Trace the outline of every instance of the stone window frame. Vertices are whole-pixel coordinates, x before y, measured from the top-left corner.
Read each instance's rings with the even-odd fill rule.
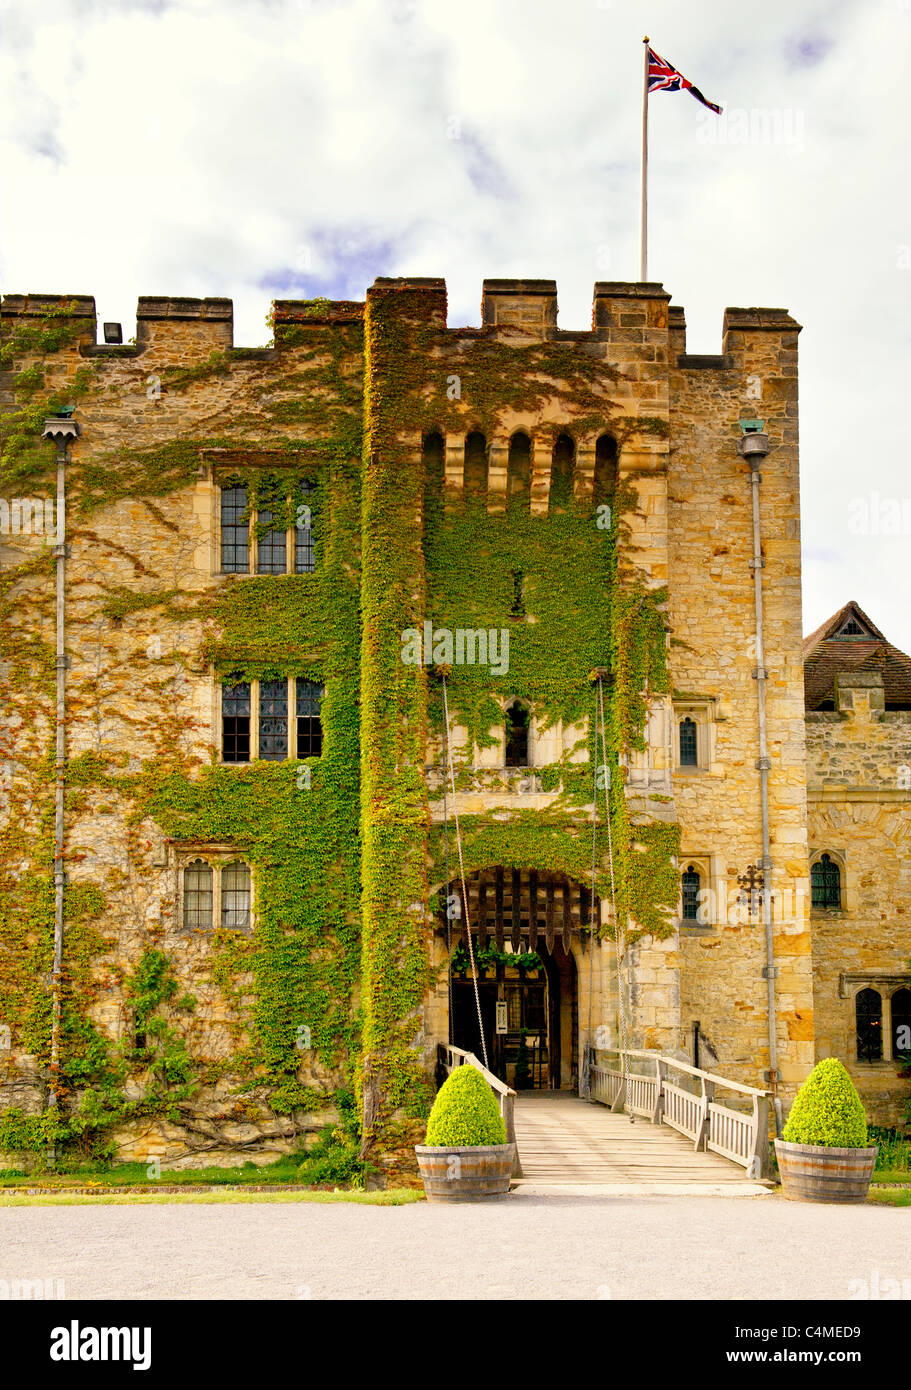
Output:
[[[255,507],[250,507],[248,522],[248,569],[244,571],[227,571],[222,568],[222,489],[238,480],[237,472],[226,467],[217,471],[214,480],[214,542],[213,575],[224,579],[241,581],[252,578],[277,577],[288,575],[313,573],[318,569],[311,515],[310,547],[313,569],[299,571],[295,568],[297,552],[297,526],[291,525],[285,530],[285,561],[286,567],[284,571],[260,573],[257,566],[258,558],[258,545],[256,531],[258,523],[258,513]],[[317,487],[313,480],[300,480],[307,492],[315,492]],[[245,482],[248,489],[248,507],[249,503],[249,482]]]
[[[855,1065],[866,1068],[899,1067],[903,1064],[894,1057],[892,1045],[892,998],[899,990],[911,988],[911,972],[872,971],[860,973],[842,972],[839,976],[839,997],[850,1002],[850,1034],[852,1038],[853,1055],[852,1060]],[[868,987],[879,992],[882,1009],[882,1037],[883,1057],[875,1061],[862,1061],[857,1058],[856,1000],[859,993]]]
[[[250,756],[247,761],[225,762],[222,755],[223,743],[223,687],[232,683],[228,677],[215,673],[215,723],[219,766],[228,768],[239,767],[249,767],[252,763],[262,761],[259,754],[260,730],[260,679],[249,679],[250,691]],[[299,757],[298,753],[297,706],[297,676],[284,677],[288,688],[288,750],[285,758],[271,761],[279,762],[304,761],[317,755],[309,754]],[[325,681],[316,681],[323,689],[323,698],[325,698]],[[301,680],[310,680],[310,677],[300,677]],[[325,739],[325,728],[323,724],[323,734]]]
[[[521,769],[506,765],[506,712],[508,708],[517,703],[527,709],[529,717],[527,750],[529,762],[522,769],[532,769],[541,764],[535,757],[539,750],[537,723],[533,703],[526,697],[518,693],[513,693],[505,697],[495,697],[501,710],[502,720],[492,731],[495,736],[495,744],[489,751],[496,751],[497,762],[491,766],[505,772],[514,772]],[[472,752],[473,760],[477,761],[483,751],[474,746]],[[484,766],[483,757],[478,765]]]
[[[692,697],[673,701],[674,732],[673,753],[673,769],[676,776],[696,776],[708,774],[715,759],[716,703],[715,697]],[[696,765],[683,765],[680,760],[680,726],[687,717],[696,724],[697,756]]]
[[[847,861],[845,853],[826,844],[810,849],[808,857],[808,874],[810,885],[810,916],[822,919],[830,917],[835,918],[844,916],[847,910]],[[838,907],[822,908],[812,906],[812,868],[815,863],[819,862],[824,854],[828,855],[831,861],[838,866],[840,874],[840,903]]]
[[[236,863],[242,864],[248,869],[250,877],[250,921],[246,928],[227,928],[250,935],[255,928],[257,892],[253,867],[236,845],[220,842],[191,842],[169,841],[167,848],[174,876],[174,895],[177,928],[184,936],[199,931],[213,932],[221,928],[222,906],[222,875],[225,868]],[[212,869],[213,881],[212,923],[210,927],[187,928],[184,924],[184,892],[185,870],[197,862],[202,862]]]
[[[438,423],[428,428],[422,435],[422,449],[431,435],[439,434],[443,442],[443,489],[447,507],[459,508],[463,499],[465,488],[465,446],[469,434],[478,433],[485,435],[488,460],[487,487],[487,511],[497,513],[506,510],[510,499],[509,456],[511,440],[518,433],[527,435],[530,441],[531,484],[529,502],[531,515],[543,515],[548,513],[552,473],[552,456],[557,436],[552,430],[529,418],[516,416],[510,429],[489,432],[478,422],[464,421],[461,430],[445,430]],[[621,449],[619,441],[606,416],[594,432],[579,433],[574,422],[559,426],[557,433],[569,435],[573,442],[572,496],[578,503],[594,497],[597,444],[602,437],[612,440],[614,474],[608,495],[600,500],[613,506],[619,472]]]
[[[714,932],[719,924],[718,904],[721,879],[721,869],[719,856],[704,852],[687,853],[680,851],[676,858],[676,864],[680,888],[677,905],[676,918],[678,930],[686,934],[701,935]],[[708,910],[708,920],[702,921],[683,917],[682,890],[682,875],[691,866],[701,877],[700,893],[709,892],[710,896],[707,903],[702,904],[696,911]]]

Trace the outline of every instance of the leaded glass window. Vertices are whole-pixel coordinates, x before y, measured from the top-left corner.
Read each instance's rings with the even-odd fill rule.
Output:
[[[895,1060],[911,1055],[911,988],[901,988],[891,995],[892,1056]]]
[[[841,892],[840,869],[837,863],[833,862],[828,854],[823,854],[811,867],[811,906],[816,909],[836,909],[841,907]]]
[[[682,894],[682,920],[693,921],[698,921],[699,896],[701,887],[701,874],[690,864],[681,876]]]
[[[680,762],[681,767],[698,767],[698,750],[697,725],[692,718],[686,717],[681,722],[679,728]]]
[[[259,759],[278,762],[288,757],[288,692],[287,679],[260,681],[259,692]]]
[[[221,923],[224,928],[245,929],[250,925],[251,889],[250,869],[245,863],[235,862],[227,865],[222,869],[221,880]]]
[[[247,682],[222,685],[222,753],[223,761],[229,763],[246,762],[250,760],[251,685]]]
[[[295,521],[295,546],[294,565],[295,573],[309,573],[315,571],[315,558],[312,525],[312,495],[315,486],[308,480],[303,480],[300,484],[296,500]]]
[[[240,484],[232,483],[221,488],[221,570],[226,573],[247,573],[249,568],[249,529],[247,488]]]
[[[882,999],[879,992],[871,988],[864,988],[856,996],[857,1060],[864,1062],[875,1062],[883,1059]]]
[[[261,574],[284,574],[287,570],[287,543],[285,509],[285,501],[275,480],[265,479],[261,483],[258,497],[257,518],[258,549],[257,554],[257,572]]]
[[[195,860],[184,868],[184,888],[183,913],[184,927],[192,929],[211,928],[213,924],[213,869],[202,860]]]
[[[322,685],[308,680],[297,679],[296,686],[297,748],[297,757],[302,758],[321,755],[322,749],[321,704],[324,690]]]

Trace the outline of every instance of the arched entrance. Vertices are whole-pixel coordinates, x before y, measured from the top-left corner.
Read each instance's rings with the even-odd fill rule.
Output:
[[[574,951],[589,942],[592,918],[590,891],[561,874],[493,868],[477,872],[467,879],[468,901],[466,912],[458,882],[440,895],[449,908],[448,938],[451,949],[449,1041],[482,1057],[481,1034],[482,1029],[490,1069],[515,1089],[577,1090],[579,1041],[578,974]],[[476,1001],[465,925],[469,921],[478,975],[478,997]],[[447,933],[445,906],[439,930]],[[600,905],[596,901],[594,919],[599,921]]]

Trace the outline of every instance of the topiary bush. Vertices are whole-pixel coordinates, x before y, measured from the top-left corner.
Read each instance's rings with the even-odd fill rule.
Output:
[[[828,1058],[818,1063],[798,1091],[782,1136],[785,1142],[815,1146],[849,1148],[867,1147],[868,1133],[865,1112],[858,1093],[846,1069],[838,1059]]]
[[[429,1116],[425,1144],[431,1147],[450,1147],[502,1145],[507,1142],[506,1129],[492,1090],[479,1071],[471,1065],[464,1065],[453,1071],[438,1092]]]

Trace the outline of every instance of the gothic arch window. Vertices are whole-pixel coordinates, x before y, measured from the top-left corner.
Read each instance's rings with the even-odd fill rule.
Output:
[[[698,755],[698,734],[696,721],[687,715],[679,723],[679,761],[681,767],[697,767],[699,762]]]
[[[857,1047],[857,1060],[861,1062],[877,1062],[883,1059],[883,1011],[881,994],[873,988],[864,988],[858,992],[855,1002]]]
[[[699,899],[702,880],[701,874],[691,863],[681,875],[682,919],[685,921],[694,922],[698,921]]]
[[[531,439],[525,431],[517,431],[510,439],[508,458],[508,483],[507,487],[509,503],[525,506],[530,502],[531,488]]]
[[[221,508],[221,570],[225,573],[247,573],[249,569],[249,520],[247,487],[232,479],[222,485],[220,498]]]
[[[486,438],[483,433],[472,431],[466,436],[464,459],[464,488],[466,497],[481,501],[486,501],[488,484],[488,459]]]
[[[250,925],[251,893],[251,879],[249,866],[242,862],[233,862],[224,866],[221,871],[221,925],[226,928],[247,929]]]
[[[841,907],[841,872],[839,866],[828,853],[823,853],[811,866],[811,905],[814,910],[837,909]]]
[[[911,989],[904,987],[894,992],[891,997],[891,1019],[892,1057],[897,1060],[911,1053]]]
[[[517,699],[506,708],[505,737],[505,767],[529,767],[529,744],[530,714],[528,708]]]
[[[211,928],[213,924],[213,869],[204,860],[195,860],[185,867],[183,873],[183,920],[185,928]]]
[[[618,452],[616,440],[610,434],[604,434],[596,441],[593,502],[596,506],[610,502],[613,498],[616,487],[618,466]]]
[[[572,498],[575,455],[575,444],[571,437],[564,433],[557,438],[553,449],[549,501],[549,512],[565,510]]]

